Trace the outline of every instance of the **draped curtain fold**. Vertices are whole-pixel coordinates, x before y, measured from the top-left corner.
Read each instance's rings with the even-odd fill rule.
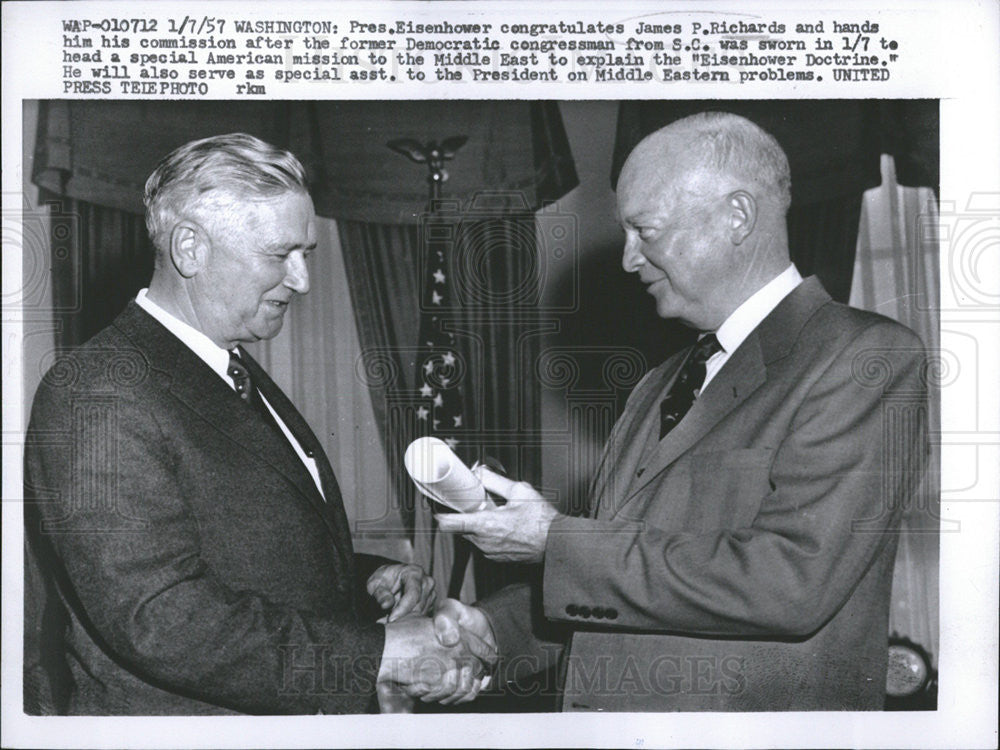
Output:
[[[390,140],[409,139],[423,144],[459,135],[468,137],[454,159],[446,163],[448,178],[441,185],[441,200],[455,200],[464,206],[480,191],[488,190],[509,196],[512,211],[524,205],[535,208],[562,196],[578,183],[557,103],[551,101],[450,101],[346,101],[298,103],[293,115],[297,121],[290,146],[310,171],[313,195],[319,215],[383,225],[419,224],[428,209],[427,171],[386,148]]]
[[[851,305],[890,316],[918,332],[931,358],[928,367],[930,402],[928,426],[931,437],[926,472],[910,505],[904,511],[893,584],[890,630],[924,647],[936,666],[940,639],[938,613],[940,593],[939,585],[940,533],[954,531],[954,523],[940,516],[940,474],[941,448],[939,439],[941,426],[939,378],[947,372],[961,372],[954,364],[941,358],[937,312],[940,308],[938,249],[938,206],[931,187],[916,188],[904,187],[898,182],[894,157],[882,156],[882,185],[865,193],[850,301]],[[934,175],[927,171],[928,183]]]
[[[359,111],[345,103],[313,105],[310,116],[326,128],[309,127],[314,139],[308,151],[310,163],[324,165],[317,184],[317,202],[338,216],[346,268],[352,287],[365,371],[372,375],[371,384],[395,496],[402,515],[411,526],[415,559],[433,572],[441,590],[473,596],[471,581],[451,577],[456,548],[436,535],[427,500],[416,497],[401,462],[406,447],[420,432],[417,368],[424,362],[426,331],[450,335],[465,370],[459,397],[465,423],[447,436],[461,435],[459,454],[468,462],[489,455],[515,476],[538,483],[541,467],[539,441],[523,439],[541,431],[533,364],[538,355],[537,308],[541,283],[533,210],[562,195],[576,185],[576,176],[558,106],[547,102],[400,102],[364,109],[368,128],[349,130]],[[423,145],[459,135],[469,140],[445,166],[448,176],[441,186],[441,204],[430,211],[426,168],[410,162],[386,148],[387,141],[406,138]],[[438,248],[448,253],[445,272],[457,301],[433,316],[424,287],[431,248],[429,221],[449,224],[450,240]],[[524,570],[491,564],[475,552],[475,590],[484,594],[524,574]],[[344,144],[330,135],[348,129],[350,159],[343,157]]]
[[[48,206],[47,216],[50,223],[53,291],[53,313],[58,330],[57,345],[65,349],[82,343],[102,329],[150,279],[153,265],[153,248],[146,232],[143,217],[81,200],[55,194],[41,188],[40,201]]]
[[[538,341],[530,336],[537,315],[525,306],[510,315],[511,289],[529,297],[538,291],[537,269],[529,252],[534,254],[534,217],[530,214],[472,222],[465,235],[490,237],[490,248],[479,256],[475,274],[479,284],[470,305],[452,305],[431,324],[454,334],[454,350],[464,364],[462,380],[465,426],[440,434],[461,435],[460,456],[469,463],[487,455],[499,461],[514,476],[537,482],[541,474],[538,446],[518,447],[521,437],[538,433],[537,388],[531,366],[538,354]],[[365,374],[386,454],[391,497],[408,525],[414,548],[414,559],[434,574],[440,592],[450,589],[456,552],[449,539],[436,534],[429,502],[416,494],[402,463],[405,447],[420,433],[414,413],[426,401],[418,396],[417,373],[426,351],[418,337],[421,326],[420,260],[425,252],[418,227],[338,221],[347,274],[355,301],[357,325],[363,345],[359,370]],[[460,592],[468,598],[488,592],[520,577],[517,567],[494,565],[477,554],[474,572],[475,586],[466,578]],[[449,266],[449,275],[464,263],[471,249],[460,233],[453,250],[458,256]]]
[[[289,104],[267,102],[203,102],[50,100],[41,102],[32,180],[39,186],[60,195],[141,216],[144,212],[142,200],[145,181],[160,160],[173,149],[191,140],[234,131],[245,132],[286,148],[289,140]]]

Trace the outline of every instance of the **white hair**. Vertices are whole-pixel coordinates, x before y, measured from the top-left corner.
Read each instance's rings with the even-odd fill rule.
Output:
[[[188,142],[167,155],[152,172],[145,185],[146,226],[152,242],[159,252],[168,252],[169,234],[182,213],[207,209],[224,212],[237,200],[269,199],[287,192],[307,192],[305,170],[293,154],[247,134],[234,133]]]

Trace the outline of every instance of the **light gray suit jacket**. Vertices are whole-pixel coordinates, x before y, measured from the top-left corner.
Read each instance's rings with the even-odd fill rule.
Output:
[[[815,278],[808,278],[780,304],[736,350],[678,426],[658,441],[659,405],[688,352],[679,352],[650,373],[635,389],[611,435],[593,485],[591,518],[561,518],[552,525],[547,541],[542,588],[511,587],[482,602],[507,658],[500,681],[515,681],[561,657],[563,710],[852,710],[881,708],[885,686],[889,597],[900,512],[912,496],[925,461],[926,392],[923,345],[910,330],[888,319],[834,303]],[[569,636],[562,642],[550,633],[555,622],[564,624]]]

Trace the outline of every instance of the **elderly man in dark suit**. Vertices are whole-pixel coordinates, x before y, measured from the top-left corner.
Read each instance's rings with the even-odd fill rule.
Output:
[[[347,713],[374,709],[377,686],[395,684],[430,698],[469,700],[479,687],[478,668],[464,637],[440,645],[425,614],[433,603],[433,583],[417,567],[354,554],[340,491],[324,450],[302,416],[241,345],[278,335],[289,303],[310,289],[306,259],[316,244],[313,207],[299,162],[290,154],[247,135],[235,134],[186,143],[161,162],[146,184],[147,225],[157,251],[153,280],[112,324],[79,349],[61,358],[43,380],[34,402],[26,449],[27,529],[30,557],[54,584],[66,615],[61,640],[70,679],[67,712],[79,714]],[[26,689],[40,675],[26,660]],[[385,625],[376,622],[380,607],[391,611]]]
[[[900,516],[924,461],[925,388],[922,344],[910,330],[888,319],[834,303],[814,277],[803,280],[789,260],[785,223],[790,183],[787,159],[774,139],[749,121],[730,114],[705,113],[680,120],[642,140],[625,163],[618,185],[618,213],[625,232],[624,269],[639,275],[662,318],[677,319],[700,332],[699,342],[664,361],[637,386],[611,435],[592,487],[589,518],[561,516],[528,485],[485,475],[487,485],[510,500],[498,510],[440,518],[442,528],[464,533],[493,559],[543,563],[542,589],[508,588],[473,607],[447,602],[448,618],[496,641],[505,664],[499,675],[509,683],[562,659],[561,690],[563,710],[853,710],[882,708],[885,686],[890,585]]]

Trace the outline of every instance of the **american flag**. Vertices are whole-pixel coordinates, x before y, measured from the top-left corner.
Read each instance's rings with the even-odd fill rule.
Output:
[[[466,360],[456,345],[456,334],[447,329],[448,311],[454,309],[455,301],[453,292],[449,254],[455,251],[450,242],[435,242],[428,240],[423,273],[420,337],[420,352],[417,358],[417,407],[415,411],[417,429],[420,434],[441,437],[454,451],[461,444],[459,436],[467,427],[465,410],[463,381],[467,374]]]

